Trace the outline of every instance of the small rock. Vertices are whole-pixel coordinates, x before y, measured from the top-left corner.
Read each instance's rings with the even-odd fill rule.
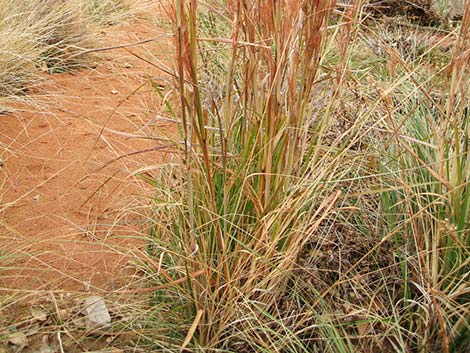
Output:
[[[9,342],[14,345],[19,346],[25,346],[28,344],[28,340],[26,335],[24,333],[20,332],[15,332],[17,333],[10,334],[8,337],[8,342]]]
[[[47,317],[47,313],[38,308],[34,307],[32,307],[30,311],[31,311],[31,314],[34,319],[41,322],[46,321]]]
[[[132,68],[132,65],[129,63],[124,63],[123,67],[124,65],[124,68]]]
[[[33,195],[33,200],[37,201],[40,197],[40,195],[38,194],[34,196]]]
[[[107,328],[111,326],[111,318],[107,307],[103,298],[98,296],[91,296],[86,298],[84,302],[84,310],[87,329],[102,328]]]
[[[115,95],[119,93],[117,90],[111,90],[111,92],[114,96]]]

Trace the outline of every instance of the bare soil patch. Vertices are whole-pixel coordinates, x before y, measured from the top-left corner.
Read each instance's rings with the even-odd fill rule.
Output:
[[[151,189],[135,172],[140,168],[164,162],[167,153],[156,137],[163,138],[174,130],[170,123],[157,119],[163,107],[157,92],[147,84],[149,76],[164,88],[166,79],[161,71],[136,57],[132,53],[154,60],[167,61],[170,52],[169,39],[155,21],[164,16],[158,5],[143,2],[141,14],[129,24],[121,24],[105,28],[101,34],[102,47],[109,47],[141,42],[153,38],[157,39],[135,46],[105,51],[94,69],[50,75],[44,74],[44,84],[33,93],[34,103],[15,106],[15,113],[0,115],[0,156],[2,163],[0,170],[0,214],[3,272],[0,277],[0,287],[14,291],[25,290],[113,290],[124,284],[134,272],[128,265],[130,254],[143,246],[141,217],[151,195]]]

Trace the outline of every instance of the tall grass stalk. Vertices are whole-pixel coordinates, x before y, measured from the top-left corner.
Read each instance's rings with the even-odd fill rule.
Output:
[[[313,105],[327,24],[335,2],[329,0],[311,1],[266,1],[257,2],[229,1],[225,9],[211,4],[201,9],[198,1],[176,1],[172,14],[175,27],[176,63],[175,86],[179,96],[182,134],[180,169],[173,171],[177,182],[171,192],[159,192],[155,214],[154,245],[170,284],[178,282],[173,288],[187,306],[186,316],[193,318],[182,346],[229,349],[240,343],[250,347],[275,347],[263,333],[256,334],[257,329],[264,321],[265,329],[276,314],[273,309],[286,291],[300,253],[325,217],[332,213],[341,194],[330,179],[345,172],[334,162],[340,152],[322,148],[322,135],[331,118],[328,114],[317,117],[318,130],[311,145],[306,142],[311,137],[312,116],[320,110]],[[228,28],[228,38],[219,37],[220,33],[209,28],[201,32],[200,12],[214,16]],[[214,94],[201,78],[213,69],[223,76],[213,77],[220,82],[218,94]],[[214,46],[221,49],[214,53]]]

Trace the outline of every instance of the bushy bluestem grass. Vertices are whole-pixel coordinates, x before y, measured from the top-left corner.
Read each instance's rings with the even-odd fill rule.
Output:
[[[181,139],[173,143],[178,153],[159,179],[152,217],[149,269],[158,283],[153,298],[158,313],[161,336],[152,341],[161,349],[189,351],[332,352],[382,351],[399,352],[464,351],[468,332],[468,230],[467,161],[468,127],[464,119],[467,110],[468,14],[464,18],[453,58],[447,63],[448,85],[440,91],[438,101],[429,94],[429,86],[440,80],[443,72],[435,71],[429,79],[421,75],[427,64],[424,54],[401,55],[394,46],[380,43],[385,60],[370,61],[372,65],[382,65],[380,71],[360,65],[356,43],[381,36],[363,21],[360,1],[339,12],[331,1],[176,1],[169,13],[174,24],[176,56],[174,79],[178,107],[169,105],[168,113],[180,122]]]

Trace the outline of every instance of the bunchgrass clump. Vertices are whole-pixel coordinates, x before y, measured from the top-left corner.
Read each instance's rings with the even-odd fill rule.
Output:
[[[173,144],[178,151],[174,162],[161,175],[153,208],[148,270],[157,282],[152,301],[159,315],[158,338],[152,338],[152,344],[161,349],[194,351],[267,352],[436,352],[464,352],[469,340],[468,183],[468,56],[469,10],[463,18],[452,55],[433,64],[430,53],[441,45],[401,47],[383,40],[383,29],[364,21],[362,2],[336,8],[333,1],[257,1],[201,2],[180,0],[168,11],[174,24],[176,56],[174,100],[166,100],[169,114],[180,122],[181,139]],[[178,108],[167,102],[179,100]],[[365,63],[363,53],[372,53]]]
[[[64,1],[60,0],[30,0],[24,1],[0,0],[0,98],[9,97],[13,98],[24,93],[38,77],[40,72],[55,73],[67,71],[83,66],[86,62],[86,56],[79,56],[75,55],[92,46],[94,34],[92,28],[97,28],[92,24],[97,22],[102,23],[117,22],[112,19],[115,13],[124,13],[126,9],[122,2],[116,0],[112,1],[98,2],[87,0]]]
[[[283,323],[285,313],[277,307],[288,291],[302,250],[317,232],[322,222],[334,212],[342,195],[337,181],[347,174],[356,157],[346,153],[358,129],[349,130],[336,138],[340,146],[325,145],[326,132],[334,120],[335,96],[316,106],[317,98],[327,98],[318,81],[329,17],[335,5],[330,0],[317,2],[267,1],[250,4],[240,1],[231,1],[225,9],[212,4],[200,9],[196,2],[177,1],[171,12],[175,26],[177,56],[175,78],[175,86],[180,102],[179,109],[171,108],[170,113],[181,116],[181,142],[177,143],[179,163],[163,175],[156,202],[150,252],[158,261],[157,271],[162,281],[162,290],[156,293],[156,300],[171,313],[175,345],[196,349],[257,350],[271,351],[305,345],[294,330],[302,330],[309,320],[304,312],[292,327],[284,326],[285,332],[277,332],[277,327]]]
[[[69,63],[61,63],[61,59],[82,47],[86,39],[86,23],[81,17],[81,7],[71,3],[55,0],[33,0],[20,2],[7,0],[2,0],[0,7],[0,19],[2,23],[0,30],[0,96],[7,96],[16,95],[25,89],[35,73],[45,69],[54,70],[65,69]]]

